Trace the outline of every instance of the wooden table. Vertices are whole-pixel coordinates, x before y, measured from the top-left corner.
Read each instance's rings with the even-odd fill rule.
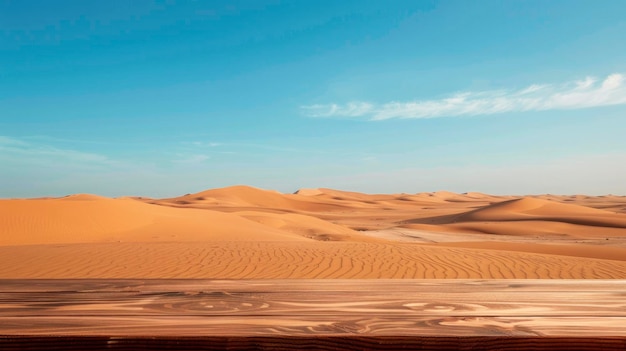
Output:
[[[230,280],[0,280],[0,350],[97,350],[174,350],[324,349],[377,350],[412,349],[455,350],[626,350],[626,280]]]

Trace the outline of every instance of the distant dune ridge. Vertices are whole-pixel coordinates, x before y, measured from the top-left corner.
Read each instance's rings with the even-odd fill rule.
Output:
[[[329,189],[304,189],[288,194],[245,186],[234,186],[164,199],[134,198],[127,197],[115,199],[92,195],[80,194],[59,198],[17,199],[0,199],[0,278],[352,278],[626,278],[626,196],[498,196],[476,193],[367,194]]]

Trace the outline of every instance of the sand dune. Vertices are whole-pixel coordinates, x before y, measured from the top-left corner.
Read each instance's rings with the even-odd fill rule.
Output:
[[[592,197],[583,195],[563,196],[550,195],[518,197],[468,193],[365,194],[324,188],[299,190],[292,195],[244,186],[234,186],[165,199],[133,198],[114,199],[85,194],[54,198],[0,200],[0,278],[175,278],[506,278],[626,278],[626,215],[620,212],[626,205],[626,198],[617,196]]]
[[[586,207],[577,205],[561,203],[534,198],[524,197],[524,198],[501,202],[463,215],[456,219],[460,220],[505,220],[544,219],[564,222],[575,221],[580,221],[584,218],[592,221],[593,225],[602,225],[603,222],[609,226],[613,226],[620,227],[626,224],[624,216],[616,216],[613,212]],[[623,222],[623,224],[614,224],[608,225],[613,222],[618,223]],[[594,220],[598,218],[602,220]]]
[[[282,214],[248,211],[242,211],[235,214],[245,218],[273,228],[292,233],[298,234],[304,237],[325,241],[356,241],[363,242],[376,240],[365,237],[352,229],[329,222],[315,217],[292,213]]]
[[[502,234],[507,235],[559,235],[583,238],[606,237],[622,237],[626,232],[626,215],[601,209],[531,197],[522,198],[504,201],[461,213],[411,220],[403,227],[408,228],[427,230],[436,230],[457,232]]]
[[[58,199],[40,200],[0,200],[0,245],[21,245],[63,243],[87,243],[121,241],[183,241],[244,240],[279,241],[308,240],[304,237],[274,229],[232,214],[206,210],[180,209],[146,204],[130,199],[112,199],[81,195]]]
[[[225,188],[214,189],[192,194],[185,195],[180,197],[158,200],[147,200],[147,202],[161,205],[170,206],[191,208],[214,209],[225,211],[232,209],[248,209],[252,208],[269,212],[292,212],[297,211],[310,212],[342,210],[347,208],[346,204],[329,202],[323,199],[294,194],[282,194],[274,191],[270,191],[242,185]]]
[[[522,221],[506,221],[498,222],[494,221],[484,222],[467,222],[437,225],[419,224],[410,224],[404,225],[401,227],[418,230],[428,230],[448,233],[485,234],[491,234],[505,236],[521,236],[533,238],[537,240],[543,240],[549,238],[552,240],[563,239],[586,239],[607,240],[616,238],[623,241],[626,237],[626,231],[622,228],[618,228],[599,226],[580,225],[551,221],[533,220],[526,220]]]
[[[598,196],[576,195],[538,195],[537,198],[565,203],[572,203],[583,206],[588,207],[607,210],[612,212],[621,213],[626,213],[626,196],[618,196],[612,195]]]
[[[226,188],[209,190],[173,199],[179,201],[207,201],[224,206],[239,206],[243,207],[247,206],[254,207],[275,207],[279,208],[284,207],[291,207],[293,204],[286,197],[279,193],[247,186],[234,186]]]

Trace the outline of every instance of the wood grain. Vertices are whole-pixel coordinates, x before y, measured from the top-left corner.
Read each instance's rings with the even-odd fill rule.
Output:
[[[210,349],[359,349],[518,350],[564,349],[571,350],[626,350],[626,280],[150,280],[0,280],[0,350],[40,349]]]

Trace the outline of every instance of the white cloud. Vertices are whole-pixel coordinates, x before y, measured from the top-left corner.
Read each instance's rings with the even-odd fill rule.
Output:
[[[371,113],[374,109],[374,105],[366,102],[351,102],[342,106],[337,104],[323,105],[316,105],[304,106],[301,108],[308,112],[306,113],[313,117],[332,117],[336,116],[355,117],[366,115]]]
[[[511,112],[557,110],[579,109],[603,106],[626,104],[626,92],[625,75],[616,73],[610,75],[600,82],[595,77],[588,77],[583,80],[556,85],[552,84],[534,84],[522,89],[514,90],[506,90],[463,92],[454,94],[448,97],[432,100],[419,100],[403,102],[394,101],[381,104],[377,104],[366,102],[351,102],[344,104],[333,103],[324,105],[319,104],[300,107],[309,117],[367,117],[373,120],[383,120],[395,118],[408,118],[417,119],[462,116],[484,115]]]

